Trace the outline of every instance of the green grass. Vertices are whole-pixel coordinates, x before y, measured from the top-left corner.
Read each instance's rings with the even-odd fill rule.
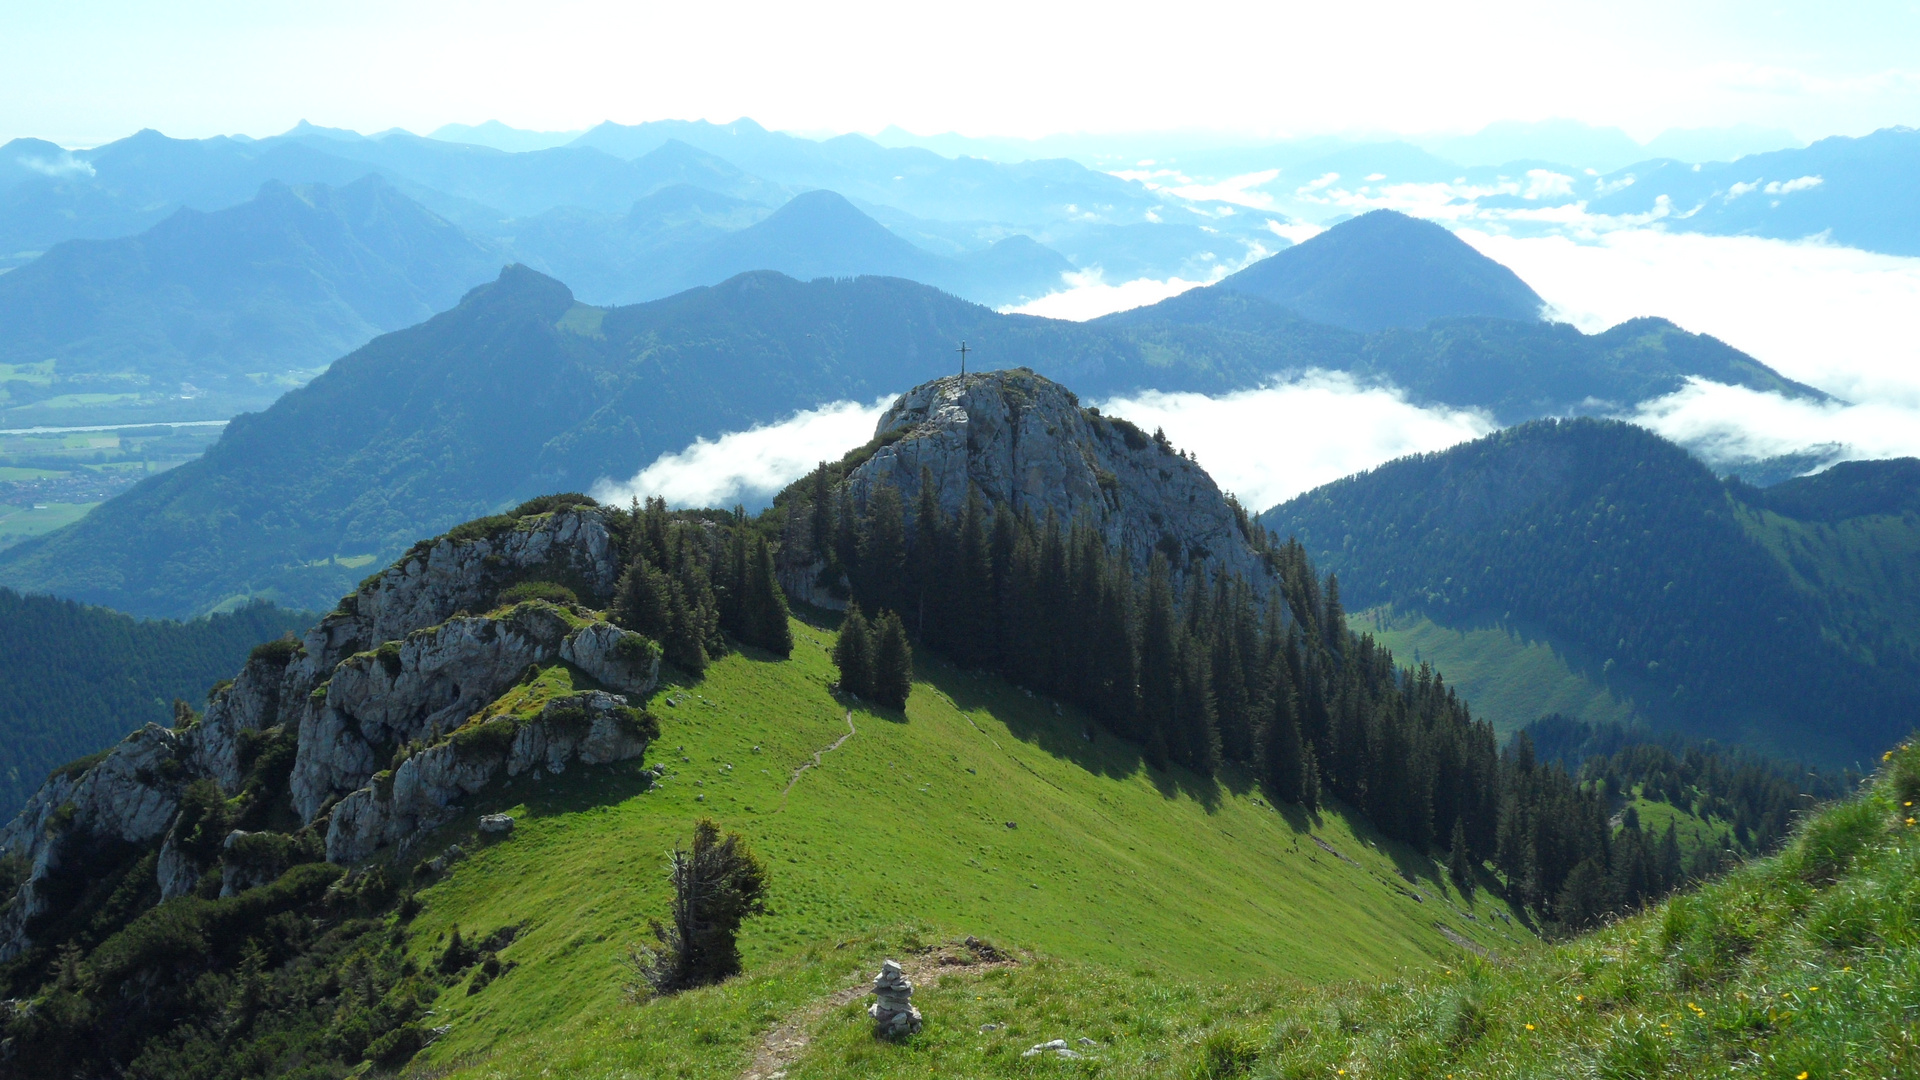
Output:
[[[1235,970],[1204,978],[1143,958],[1118,965],[1029,954],[994,970],[932,967],[914,995],[927,1020],[923,1032],[899,1042],[874,1039],[857,990],[885,955],[913,960],[940,943],[928,926],[905,926],[850,940],[818,943],[760,965],[742,978],[670,999],[598,1010],[544,1036],[527,1027],[511,1045],[435,1076],[735,1076],[776,1023],[811,1040],[781,1064],[790,1080],[944,1076],[1256,1077],[1277,1080],[1597,1077],[1747,1077],[1872,1080],[1920,1075],[1920,820],[1920,748],[1903,747],[1865,795],[1806,820],[1785,852],[1637,916],[1560,946],[1537,945],[1491,961],[1464,955],[1371,978],[1319,985]],[[1025,1059],[1023,1050],[1063,1038],[1084,1060]]]
[[[98,503],[49,503],[18,506],[0,504],[0,547],[5,547],[29,538],[49,532],[81,519]]]
[[[1020,970],[1101,973],[1111,1003],[1163,986],[1240,986],[1367,977],[1465,955],[1435,924],[1504,952],[1524,948],[1532,938],[1519,924],[1499,921],[1489,892],[1463,900],[1429,861],[1386,843],[1331,809],[1314,818],[1274,810],[1246,784],[1148,772],[1128,746],[1088,729],[1082,718],[998,681],[924,661],[906,714],[852,709],[853,735],[787,786],[796,769],[848,732],[847,708],[829,694],[831,634],[796,621],[793,659],[730,654],[695,685],[669,685],[649,702],[664,731],[648,758],[669,768],[657,786],[633,763],[512,785],[475,799],[464,818],[407,857],[421,858],[458,839],[472,854],[426,891],[413,938],[423,960],[454,925],[471,934],[524,922],[525,932],[502,956],[519,965],[480,994],[443,996],[435,1023],[451,1026],[421,1063],[465,1075],[738,1075],[769,1024],[871,970],[884,952],[923,943],[975,934],[1039,956]],[[626,952],[666,910],[664,856],[702,815],[744,835],[771,867],[770,913],[748,921],[741,943],[749,975],[719,988],[638,1006],[626,1000]],[[510,839],[481,845],[470,830],[474,815],[502,808],[520,822]],[[1192,990],[1192,1002],[1230,1002],[1238,992]],[[542,686],[553,668],[525,692],[530,698],[562,691]],[[974,1053],[956,1042],[940,1053]]]
[[[1374,634],[1403,664],[1432,663],[1469,704],[1477,718],[1490,722],[1503,737],[1546,714],[1557,713],[1590,722],[1632,724],[1638,714],[1632,702],[1577,671],[1550,642],[1505,625],[1451,627],[1438,624],[1422,612],[1380,607],[1350,617],[1353,627]]]
[[[42,386],[50,385],[54,377],[56,361],[49,360],[31,364],[10,364],[0,363],[0,383],[15,381],[19,381]]]

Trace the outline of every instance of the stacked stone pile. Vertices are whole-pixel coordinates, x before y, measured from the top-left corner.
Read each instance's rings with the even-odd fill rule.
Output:
[[[922,1014],[911,1003],[912,985],[897,961],[889,959],[884,962],[882,970],[875,979],[873,993],[877,1000],[868,1009],[875,1022],[876,1034],[892,1037],[904,1036],[918,1032],[922,1025]]]

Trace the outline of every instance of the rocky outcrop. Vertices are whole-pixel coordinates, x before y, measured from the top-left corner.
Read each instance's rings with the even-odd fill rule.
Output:
[[[13,899],[0,914],[0,963],[24,950],[28,923],[49,911],[48,880],[74,848],[104,841],[147,845],[161,838],[174,818],[187,776],[181,764],[182,736],[152,723],[116,745],[102,759],[76,776],[57,771],[0,834],[0,851],[25,863],[27,872]]]
[[[467,614],[494,608],[504,587],[528,579],[565,583],[581,596],[609,597],[618,579],[621,560],[602,509],[577,505],[546,513],[490,519],[419,546],[347,597],[301,639],[262,645],[232,682],[214,691],[204,717],[184,731],[147,726],[100,757],[56,772],[0,834],[0,853],[26,865],[24,882],[0,914],[0,962],[27,948],[29,924],[49,910],[47,882],[71,852],[111,842],[158,847],[157,883],[165,897],[188,893],[208,870],[171,841],[182,790],[193,780],[209,779],[230,796],[240,792],[264,747],[294,741],[290,789],[294,809],[309,824],[329,810],[327,856],[350,862],[444,819],[449,805],[503,773],[628,759],[644,752],[647,735],[624,698],[598,691],[515,727],[494,751],[474,753],[499,731],[488,723],[481,743],[448,735],[518,682],[531,665],[571,664],[604,686],[639,698],[654,687],[660,663],[658,645],[575,606],[532,601],[493,616]],[[278,833],[234,833],[220,855],[222,894],[270,881],[291,864],[318,857],[317,842]],[[426,744],[379,784],[369,786],[401,747]]]
[[[502,773],[510,777],[538,769],[561,774],[572,761],[592,765],[639,758],[657,732],[643,714],[627,705],[626,698],[598,691],[549,701],[531,721],[502,717],[466,726],[446,740],[407,758],[397,769],[343,799],[332,813],[327,836],[327,858],[336,863],[358,862],[379,849],[450,820],[461,797],[484,789]]]
[[[1197,558],[1258,582],[1258,563],[1244,531],[1244,522],[1200,465],[1125,421],[1082,408],[1071,391],[1025,368],[935,379],[900,396],[883,415],[876,428],[877,450],[849,474],[847,485],[861,506],[881,483],[895,487],[911,517],[925,469],[943,509],[955,514],[975,486],[986,500],[1043,519],[1051,512],[1065,524],[1084,519],[1143,569],[1156,549],[1167,553],[1176,565]]]

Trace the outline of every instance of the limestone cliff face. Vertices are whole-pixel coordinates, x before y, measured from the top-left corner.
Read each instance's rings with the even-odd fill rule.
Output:
[[[571,762],[601,763],[641,756],[649,736],[631,705],[652,689],[658,677],[659,646],[580,607],[528,601],[490,614],[505,586],[521,580],[566,581],[584,595],[610,596],[622,566],[603,510],[574,506],[507,522],[481,535],[423,543],[348,597],[300,640],[258,650],[230,684],[215,691],[201,720],[179,732],[149,724],[85,767],[57,772],[0,833],[0,852],[24,863],[25,879],[0,915],[0,961],[18,955],[29,943],[29,927],[48,910],[49,880],[69,857],[107,842],[158,846],[158,882],[163,896],[181,895],[211,871],[174,843],[182,793],[195,780],[209,780],[230,797],[242,790],[262,738],[296,738],[289,793],[301,820],[324,831],[328,858],[353,862],[447,820],[459,798],[534,762],[558,772]],[[450,735],[521,680],[528,668],[565,662],[606,687],[573,707],[489,725],[501,752],[473,754],[474,741]],[[286,859],[287,836],[235,832],[220,857],[223,891],[269,879]],[[392,773],[384,771],[401,747],[422,746]]]
[[[861,506],[881,483],[895,487],[911,519],[925,469],[944,510],[953,514],[964,504],[970,484],[986,499],[1044,519],[1050,512],[1066,524],[1085,519],[1144,570],[1155,549],[1167,552],[1177,567],[1194,557],[1258,583],[1263,577],[1238,515],[1202,467],[1128,423],[1083,408],[1070,390],[1024,368],[937,379],[905,393],[883,414],[876,428],[877,450],[848,475],[848,487]],[[790,591],[814,602],[831,602],[804,567],[786,566],[781,579]],[[805,550],[806,543],[788,543],[789,550]]]

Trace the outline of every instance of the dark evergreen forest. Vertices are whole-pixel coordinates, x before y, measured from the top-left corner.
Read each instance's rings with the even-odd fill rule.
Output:
[[[44,596],[26,596],[0,588],[0,707],[0,812],[10,818],[55,767],[107,747],[148,722],[172,724],[175,699],[200,707],[209,686],[238,670],[255,644],[306,628],[313,616],[257,602],[231,613],[188,622],[144,621],[110,610]]]
[[[1659,725],[1725,739],[1772,738],[1778,751],[1816,755],[1832,764],[1871,760],[1920,721],[1920,655],[1876,610],[1807,589],[1743,524],[1752,487],[1724,483],[1679,447],[1638,427],[1614,421],[1548,421],[1524,424],[1446,451],[1405,458],[1307,493],[1261,516],[1267,528],[1298,538],[1317,561],[1341,573],[1354,602],[1423,611],[1445,626],[1509,622],[1544,634],[1583,675],[1632,699]],[[1829,491],[1841,477],[1789,482],[1778,495],[1754,500],[1793,511],[1808,503],[1900,506],[1881,489]]]

